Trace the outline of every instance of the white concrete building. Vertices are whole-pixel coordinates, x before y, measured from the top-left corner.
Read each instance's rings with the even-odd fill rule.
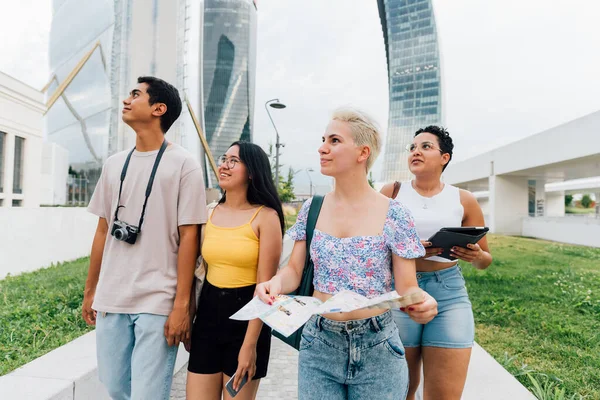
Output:
[[[492,231],[497,233],[530,236],[571,243],[600,247],[600,218],[565,218],[564,194],[570,190],[567,183],[558,185],[562,182],[600,176],[600,111],[577,119],[464,161],[449,165],[444,174],[444,182],[479,193],[478,197],[486,218],[486,223]],[[596,198],[600,198],[600,188],[595,188]],[[587,180],[586,189],[594,189]]]
[[[43,93],[5,74],[0,71],[0,207],[38,207],[40,203],[40,190],[43,137],[43,114],[45,107],[43,100]]]

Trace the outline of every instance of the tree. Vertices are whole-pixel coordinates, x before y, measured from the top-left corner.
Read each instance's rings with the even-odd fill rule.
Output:
[[[295,173],[290,166],[288,169],[287,179],[285,181],[281,181],[278,188],[278,192],[280,199],[283,203],[289,202],[295,199],[294,188],[293,180]]]
[[[571,195],[565,195],[565,205],[566,207],[571,206],[573,198],[573,196]]]
[[[588,194],[584,194],[586,195],[583,195],[581,200],[580,203],[581,204],[583,208],[590,208],[592,201],[591,196]]]
[[[372,172],[370,172],[368,178],[368,182],[371,187],[374,188],[374,180],[372,176]]]

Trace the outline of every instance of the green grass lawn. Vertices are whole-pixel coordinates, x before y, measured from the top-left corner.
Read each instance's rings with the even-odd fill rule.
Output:
[[[578,394],[590,399],[600,399],[600,250],[531,239],[490,235],[489,239],[494,261],[486,271],[479,271],[468,265],[462,266],[473,305],[476,323],[476,341],[490,353],[531,390],[533,386],[526,372],[549,385],[564,388],[568,395]]]
[[[0,375],[4,375],[14,369],[82,335],[90,330],[80,316],[84,285],[87,273],[88,259],[84,258],[76,261],[0,280]]]
[[[570,207],[566,207],[565,209],[565,213],[570,214],[594,214],[595,212],[595,208],[588,208]]]

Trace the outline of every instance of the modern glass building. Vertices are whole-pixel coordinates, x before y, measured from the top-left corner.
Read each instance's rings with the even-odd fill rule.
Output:
[[[389,81],[389,118],[384,157],[382,181],[403,180],[411,179],[407,163],[406,144],[411,143],[415,130],[428,125],[442,123],[442,101],[439,47],[432,0],[378,0],[378,4],[386,50]]]
[[[204,109],[204,120],[206,137],[213,154],[217,157],[226,152],[231,143],[237,140],[252,141],[256,54],[256,4],[248,0],[205,0],[204,5],[203,93]]]
[[[213,155],[221,154],[226,145],[240,138],[251,139],[254,92],[256,29],[256,5],[250,0],[151,0],[145,1],[123,0],[53,0],[53,12],[49,48],[51,80],[46,92],[48,99],[68,77],[84,56],[96,46],[91,56],[46,115],[46,129],[47,139],[69,150],[70,173],[76,177],[72,182],[89,181],[86,188],[72,188],[79,201],[88,202],[107,156],[134,146],[136,136],[121,120],[122,101],[135,85],[138,76],[154,75],[174,84],[182,96],[188,98],[206,136]],[[204,154],[185,105],[180,119],[167,133],[169,140],[181,144],[201,160]]]
[[[69,150],[70,174],[88,178],[93,189],[99,176],[103,161],[108,157],[108,126],[111,108],[110,72],[111,64],[111,46],[114,22],[113,0],[53,0],[53,16],[50,34],[49,60],[51,73],[51,80],[47,92],[48,97],[55,92],[61,82],[65,80],[82,57],[99,41],[101,45],[93,54],[69,86],[46,115],[46,138],[51,141]],[[82,198],[89,197],[90,193],[83,193]],[[81,194],[77,188],[72,189]]]

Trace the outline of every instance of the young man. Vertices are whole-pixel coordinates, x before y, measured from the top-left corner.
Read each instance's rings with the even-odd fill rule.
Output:
[[[165,134],[181,113],[182,105],[177,89],[163,80],[152,77],[139,77],[137,86],[123,102],[122,118],[136,133],[136,148],[108,157],[88,208],[99,220],[93,243],[88,275],[85,287],[82,314],[87,324],[96,325],[97,351],[99,377],[113,399],[168,399],[178,344],[190,338],[189,302],[198,250],[198,225],[206,222],[206,204],[203,177],[200,165],[180,146],[166,141]]]

